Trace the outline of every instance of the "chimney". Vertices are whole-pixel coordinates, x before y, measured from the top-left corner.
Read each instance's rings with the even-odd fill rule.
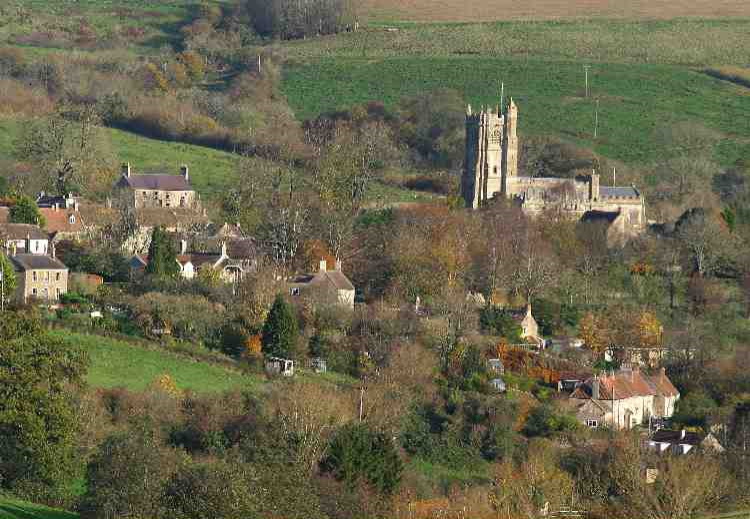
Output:
[[[187,241],[183,239],[180,242],[180,253],[181,255],[185,255],[187,252]]]
[[[54,242],[51,245],[51,256],[52,258],[56,258],[56,246]]]
[[[598,377],[599,376],[595,376],[593,381],[592,384],[592,399],[598,400],[600,397],[600,381]]]
[[[335,270],[339,272],[342,270],[342,263],[340,259],[337,259],[335,265]]]
[[[598,174],[593,170],[590,181],[590,201],[594,202],[599,200],[600,194],[600,178]]]
[[[327,263],[325,259],[321,259],[319,265],[319,271],[322,272],[326,272],[327,270]]]
[[[222,258],[226,258],[228,257],[227,252],[227,242],[225,241],[223,241],[221,245],[221,256]]]
[[[122,176],[129,178],[131,175],[131,168],[130,163],[124,163],[122,166]]]
[[[680,438],[681,440],[685,438],[686,436],[686,431],[685,429],[681,429],[680,434]]]
[[[185,179],[187,182],[189,179],[189,169],[187,165],[183,164],[180,168],[180,173]]]
[[[78,212],[79,210],[79,202],[76,200],[74,203],[73,208],[75,212]]]
[[[31,242],[30,235],[31,234],[27,233],[24,246],[25,248],[25,252],[26,254],[30,254],[31,252]]]

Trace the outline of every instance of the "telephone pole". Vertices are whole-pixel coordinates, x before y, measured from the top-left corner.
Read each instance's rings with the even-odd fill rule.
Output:
[[[589,65],[585,65],[583,66],[585,73],[585,97],[589,97],[589,90],[588,75],[589,69],[592,67]]]
[[[598,134],[598,115],[599,101],[597,98],[596,102],[595,111],[595,118],[594,135],[594,139],[596,139]]]

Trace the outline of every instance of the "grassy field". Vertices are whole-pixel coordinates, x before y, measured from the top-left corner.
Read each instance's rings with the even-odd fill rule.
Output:
[[[283,90],[299,117],[310,117],[320,112],[371,100],[380,100],[392,107],[403,97],[442,88],[452,88],[462,92],[473,107],[498,102],[501,82],[505,82],[506,93],[518,100],[521,134],[556,134],[593,148],[603,155],[629,163],[644,163],[657,159],[663,151],[653,139],[655,129],[660,125],[683,121],[693,122],[719,132],[723,139],[716,151],[718,161],[727,164],[750,153],[750,90],[688,68],[657,65],[602,64],[593,66],[589,73],[591,98],[584,98],[584,72],[581,63],[475,57],[409,57],[403,58],[369,59],[345,58],[323,59],[288,67]],[[598,138],[594,140],[595,99],[599,100]]]
[[[750,16],[750,4],[743,0],[630,0],[623,2],[614,2],[607,0],[581,0],[573,2],[569,0],[528,0],[524,2],[512,0],[361,0],[361,12],[370,19],[389,19],[424,21],[470,21],[507,20],[532,18],[537,19],[561,19],[599,17],[610,18],[654,18]]]
[[[89,355],[91,362],[87,381],[91,386],[104,388],[121,387],[136,391],[145,389],[161,375],[168,374],[174,379],[179,389],[189,389],[196,392],[217,392],[240,388],[250,388],[257,384],[258,380],[221,366],[197,361],[166,351],[159,351],[157,345],[152,349],[103,337],[63,331],[53,332],[68,343],[82,346]]]
[[[78,518],[78,514],[76,514],[60,510],[49,508],[45,506],[26,502],[0,496],[0,519],[74,519]]]
[[[201,2],[195,0],[103,0],[3,0],[0,4],[0,40],[41,52],[58,49],[109,50],[140,54],[152,52],[165,45],[170,45],[178,42],[178,29],[189,17],[191,10]]]
[[[508,59],[527,59],[562,61],[647,64],[651,63],[699,66],[728,65],[746,66],[748,62],[746,46],[750,24],[750,17],[729,19],[686,19],[639,21],[624,20],[530,21],[479,23],[396,23],[388,27],[373,25],[358,32],[294,42],[283,45],[291,60],[326,57],[343,57],[372,58],[415,56],[484,56]]]

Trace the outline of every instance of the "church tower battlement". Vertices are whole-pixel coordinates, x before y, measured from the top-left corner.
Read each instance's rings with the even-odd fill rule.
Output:
[[[466,145],[464,170],[462,182],[462,193],[467,207],[478,208],[482,201],[489,199],[496,193],[505,193],[506,179],[518,175],[517,107],[511,99],[504,114],[502,105],[496,109],[483,107],[479,113],[473,113],[470,104],[467,108],[466,121]]]

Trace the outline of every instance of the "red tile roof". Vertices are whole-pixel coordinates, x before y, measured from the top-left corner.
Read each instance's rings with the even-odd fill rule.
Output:
[[[653,375],[649,375],[637,369],[624,369],[614,373],[598,376],[599,386],[599,400],[624,399],[639,396],[677,396],[679,392],[662,370]],[[592,388],[596,378],[590,378],[584,384],[580,386],[571,394],[571,398],[592,398]]]

